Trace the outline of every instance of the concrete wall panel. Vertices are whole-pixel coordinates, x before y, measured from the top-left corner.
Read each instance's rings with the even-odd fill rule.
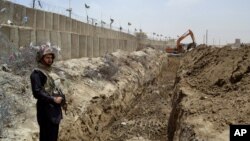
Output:
[[[34,10],[30,8],[26,8],[26,15],[28,18],[28,23],[27,21],[26,26],[32,27],[35,28],[36,26],[36,21],[35,23],[36,19],[35,14],[36,14]]]
[[[86,35],[85,32],[85,23],[82,23],[80,24],[81,28],[80,34],[82,35]]]
[[[112,39],[112,51],[113,53],[116,49],[116,44],[115,40],[117,39]]]
[[[79,54],[80,52],[79,56],[82,57],[87,57],[87,36],[83,35],[80,35],[79,38]]]
[[[79,53],[80,55],[79,50],[79,35],[77,34],[71,34],[71,57],[74,58],[79,58]]]
[[[87,57],[93,57],[93,37],[89,36],[87,36]]]
[[[10,46],[10,44],[11,28],[7,27],[4,27],[0,28],[0,36],[1,34],[0,43],[0,56],[5,54],[9,53],[10,49],[9,44]]]
[[[81,22],[80,21],[76,21],[77,23],[77,32],[80,36],[81,32]]]
[[[114,47],[113,51],[117,51],[119,48],[119,40],[115,39],[114,40]]]
[[[23,29],[19,29],[19,46],[26,46],[30,44],[31,40],[31,32],[32,30]]]
[[[16,25],[22,25],[22,21],[23,11],[24,7],[20,5],[14,5],[13,18],[13,23]]]
[[[51,31],[45,30],[45,38],[46,42],[51,42],[50,37],[50,32]]]
[[[78,24],[76,20],[72,20],[71,28],[71,32],[76,33],[78,32],[78,28],[77,24]]]
[[[127,49],[128,51],[132,51],[131,41],[129,40],[127,40]]]
[[[119,49],[124,50],[124,40],[119,40]]]
[[[6,27],[4,26],[0,28],[0,32],[1,36],[5,39],[0,38],[0,40],[3,40],[8,39],[9,41],[10,37],[10,33],[11,27]]]
[[[58,31],[59,29],[59,25],[60,25],[59,21],[59,17],[61,17],[57,14],[54,14],[53,12],[53,30],[54,30]]]
[[[55,45],[61,48],[62,49],[61,36],[61,32],[50,32],[50,38],[51,44]],[[57,53],[56,59],[59,60],[63,60],[63,58],[62,51],[58,54]]]
[[[10,28],[10,35],[9,40],[15,47],[19,47],[20,46],[19,43],[19,32],[18,28]]]
[[[35,44],[37,43],[36,34],[36,30],[31,30],[31,41],[34,45]]]
[[[59,46],[60,42],[59,43],[60,36],[60,32],[50,32],[50,40],[52,44]]]
[[[129,40],[130,46],[130,51],[135,51],[137,48],[135,41],[131,40]]]
[[[124,40],[124,50],[129,51],[128,47],[128,43],[127,40]]]
[[[107,46],[106,50],[107,48],[107,53],[111,53],[112,51],[112,39],[107,39]]]
[[[94,57],[98,57],[99,55],[99,38],[98,37],[94,37],[93,40],[93,55]]]
[[[63,60],[70,59],[71,59],[71,34],[69,34],[71,33],[61,32],[61,50],[62,58]]]
[[[47,32],[44,30],[37,30],[36,33],[36,43],[38,44],[43,43],[45,43],[51,40],[50,39],[48,36],[50,36],[48,34],[48,30]]]
[[[6,23],[8,19],[12,21],[13,19],[13,11],[12,13],[13,8],[10,7],[12,7],[10,3],[2,1],[3,0],[0,0],[0,9],[6,8],[7,10],[3,12],[0,12],[0,18],[1,16],[0,21],[0,23]]]
[[[63,32],[65,31],[66,21],[66,17],[61,15],[59,15],[59,29],[62,33]]]
[[[36,28],[39,29],[44,29],[45,27],[45,12],[43,11],[37,10],[36,13]]]
[[[89,29],[88,33],[90,36],[94,36],[94,29],[95,27],[91,25],[89,25],[88,28]]]
[[[53,14],[48,12],[45,12],[45,29],[48,30],[52,30],[53,28]]]
[[[72,19],[68,17],[66,17],[66,20],[65,31],[70,32],[72,32],[71,27]]]
[[[133,40],[133,48],[134,52],[138,47],[138,45],[137,41]]]
[[[99,56],[103,56],[105,53],[105,39],[103,38],[99,38]]]
[[[90,34],[90,25],[87,25],[86,23],[85,28],[85,35],[89,36]]]

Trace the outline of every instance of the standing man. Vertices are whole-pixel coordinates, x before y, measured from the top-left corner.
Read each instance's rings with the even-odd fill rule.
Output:
[[[51,74],[52,65],[55,58],[55,53],[54,55],[53,50],[50,46],[46,45],[42,45],[37,53],[37,55],[36,60],[38,64],[37,68],[34,69],[30,77],[33,95],[37,100],[36,106],[37,108],[37,120],[39,125],[40,131],[39,135],[40,141],[57,141],[60,121],[62,118],[61,101],[62,103],[63,99],[61,96],[54,96],[53,94],[55,90],[55,83],[53,79],[50,74]]]

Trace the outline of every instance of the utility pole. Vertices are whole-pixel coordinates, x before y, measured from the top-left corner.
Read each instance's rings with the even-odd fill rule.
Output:
[[[203,35],[203,44],[205,44],[205,35]]]
[[[131,26],[131,24],[132,23],[128,22],[128,34],[129,32],[129,26]]]
[[[72,0],[69,0],[69,8],[65,10],[69,12],[69,17],[71,18],[72,9],[70,4],[72,3],[70,1]]]
[[[87,17],[87,23],[89,23],[89,19],[87,11],[88,8],[89,10],[90,6],[85,3],[85,9]]]
[[[110,29],[112,29],[112,25],[114,21],[114,19],[110,18],[110,22],[111,20],[110,25]]]
[[[33,0],[33,6],[32,6],[34,10],[35,6],[35,1],[37,0]]]
[[[208,45],[208,30],[206,30],[206,45]]]

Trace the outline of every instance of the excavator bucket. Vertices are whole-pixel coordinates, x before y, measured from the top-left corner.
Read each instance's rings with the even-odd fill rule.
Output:
[[[196,47],[196,43],[193,42],[193,43],[188,44],[187,49],[188,52],[189,50]]]

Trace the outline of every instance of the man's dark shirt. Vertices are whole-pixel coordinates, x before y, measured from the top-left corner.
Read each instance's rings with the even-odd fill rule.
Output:
[[[34,70],[30,76],[32,89],[33,95],[37,100],[37,117],[38,123],[42,120],[48,120],[55,124],[59,124],[61,119],[62,119],[62,113],[60,104],[55,103],[53,97],[44,90],[44,86],[47,80],[47,77],[42,72],[38,70]]]

